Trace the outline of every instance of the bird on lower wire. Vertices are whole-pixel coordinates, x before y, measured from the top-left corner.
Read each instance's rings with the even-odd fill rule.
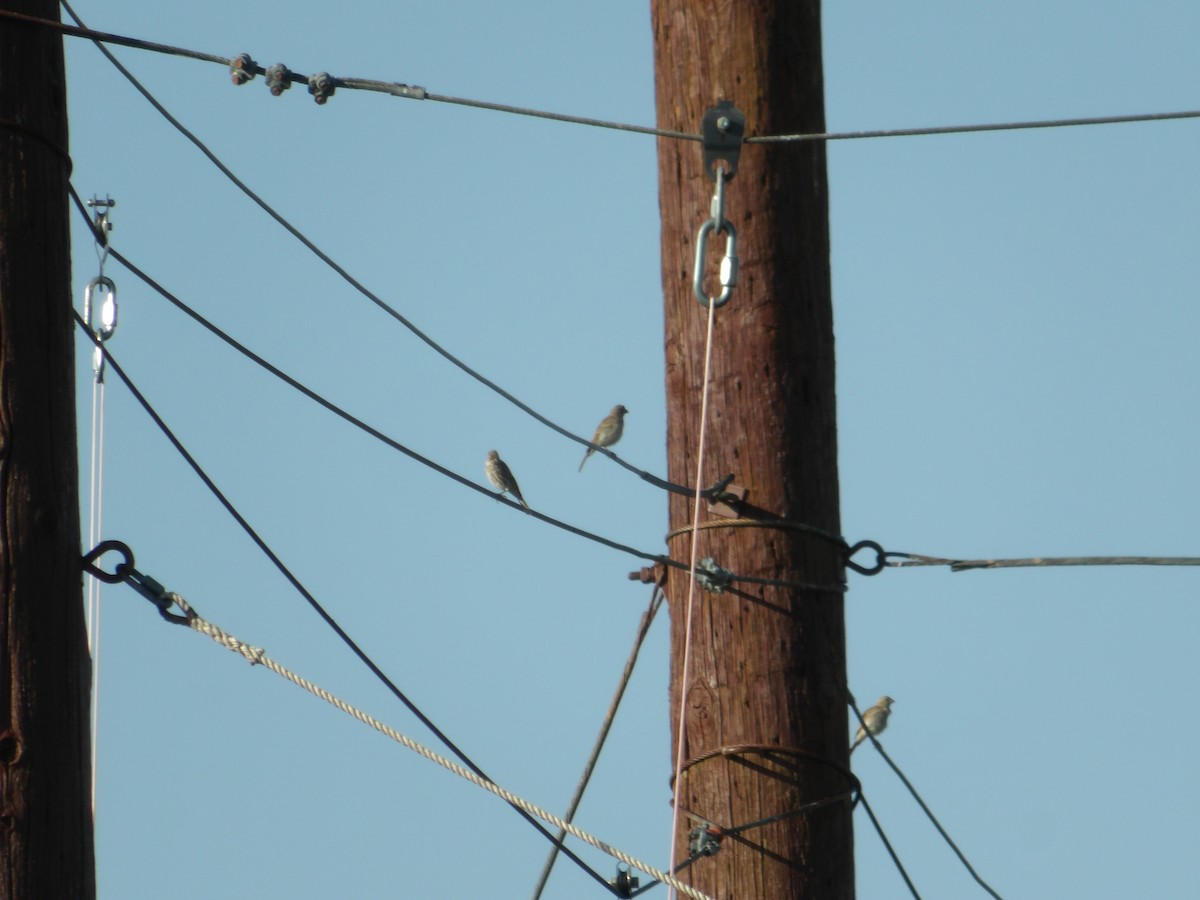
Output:
[[[597,447],[608,447],[618,442],[623,434],[623,420],[628,411],[623,405],[616,405],[606,417],[599,424],[592,439],[591,443]],[[596,447],[588,447],[578,470],[581,471],[588,458],[594,453]]]
[[[850,753],[867,738],[868,732],[872,735],[877,735],[885,730],[891,710],[891,705],[896,701],[885,695],[876,704],[865,711],[862,717],[865,727],[860,725],[853,743],[850,748]]]
[[[528,510],[529,506],[522,495],[516,480],[508,466],[499,456],[497,450],[492,450],[488,453],[485,465],[485,471],[488,479],[494,487],[502,493],[510,493],[523,506]]]

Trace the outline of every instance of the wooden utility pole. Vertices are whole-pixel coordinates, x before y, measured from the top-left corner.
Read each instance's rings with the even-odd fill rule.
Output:
[[[82,604],[67,190],[68,178],[66,92],[61,35],[45,29],[0,18],[0,501],[3,505],[0,517],[0,900],[88,900],[95,896],[92,820],[89,797],[88,666]],[[1,9],[58,21],[56,0],[0,0]]]
[[[719,594],[698,591],[695,596],[682,757],[686,766],[674,792],[681,811],[676,837],[676,863],[689,858],[688,832],[703,821],[726,831],[828,799],[826,805],[725,836],[717,853],[694,860],[680,876],[714,898],[843,900],[854,896],[843,602],[837,590],[807,590],[739,583]],[[727,304],[717,311],[702,486],[729,474],[748,491],[737,518],[806,524],[840,535],[825,145],[818,142],[743,145],[736,175],[726,190],[726,215],[736,228],[741,276]],[[657,123],[660,128],[697,133],[705,110],[726,99],[746,114],[746,135],[825,131],[819,0],[652,0],[656,71]],[[660,138],[659,161],[670,480],[695,483],[707,311],[692,294],[692,275],[698,226],[709,217],[714,184],[703,172],[700,144]],[[844,579],[841,552],[834,540],[764,522],[764,527],[716,527],[699,531],[699,554],[742,576],[835,586]],[[688,590],[686,574],[671,571],[668,592],[672,624],[672,727],[677,748]],[[691,526],[692,499],[672,494],[670,529]],[[724,250],[724,236],[709,240],[709,293],[717,293],[716,266]],[[688,560],[690,532],[671,538],[671,556]],[[704,509],[702,522],[729,522]]]

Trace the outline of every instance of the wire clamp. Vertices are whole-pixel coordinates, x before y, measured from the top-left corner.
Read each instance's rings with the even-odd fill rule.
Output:
[[[277,97],[291,87],[291,72],[284,64],[275,64],[266,69],[265,74],[266,84],[272,95]]]
[[[693,828],[689,834],[689,852],[694,856],[713,856],[719,851],[723,834],[722,830],[718,827],[709,823],[704,823]]]
[[[255,78],[257,65],[249,54],[241,53],[230,62],[231,81],[236,86],[242,86]]]
[[[637,876],[633,876],[628,865],[618,862],[616,877],[609,880],[609,884],[614,888],[615,895],[620,898],[632,898],[639,885],[640,880]]]
[[[718,565],[712,557],[705,557],[697,563],[696,579],[701,588],[711,593],[720,594],[732,583],[733,572]]]
[[[321,72],[308,77],[308,91],[313,97],[315,102],[319,105],[324,105],[330,97],[334,95],[336,87],[335,81],[332,76],[325,72]]]

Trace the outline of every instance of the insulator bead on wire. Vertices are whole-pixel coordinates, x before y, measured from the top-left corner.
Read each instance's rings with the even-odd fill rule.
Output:
[[[254,79],[257,65],[249,54],[243,53],[234,58],[230,63],[231,81],[236,86],[241,86]]]
[[[308,90],[318,105],[324,105],[335,92],[335,85],[334,80],[326,71],[310,76],[308,80]]]
[[[265,76],[267,86],[273,96],[280,96],[283,92],[291,87],[291,73],[289,69],[282,64],[276,64],[267,68],[265,72]]]

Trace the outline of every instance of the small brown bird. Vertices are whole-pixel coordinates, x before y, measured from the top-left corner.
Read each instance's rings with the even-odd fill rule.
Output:
[[[623,420],[628,411],[623,405],[616,405],[611,411],[599,424],[592,439],[591,443],[599,447],[608,447],[618,442],[623,434]],[[589,447],[584,456],[579,468],[580,472],[587,460],[595,451],[595,447]]]
[[[884,731],[887,725],[891,706],[895,701],[886,695],[881,697],[877,704],[866,710],[863,714],[864,728],[861,724],[858,730],[854,741],[850,749],[850,753],[867,738],[868,730],[871,735],[877,735]]]
[[[502,493],[510,493],[523,506],[528,509],[529,507],[522,495],[516,480],[508,466],[499,456],[496,450],[492,450],[488,453],[485,465],[485,471],[488,479],[494,487]]]

